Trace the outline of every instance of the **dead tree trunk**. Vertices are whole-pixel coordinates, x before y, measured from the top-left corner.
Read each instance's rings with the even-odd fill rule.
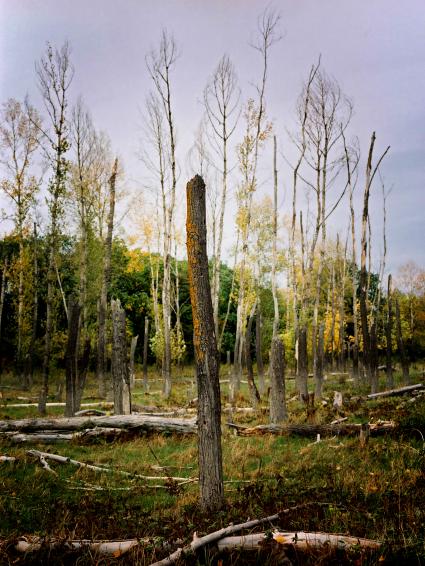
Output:
[[[387,305],[388,305],[388,312],[386,328],[386,367],[387,385],[387,389],[394,389],[394,380],[392,362],[393,355],[392,346],[392,329],[393,323],[392,300],[392,277],[390,273],[388,276]]]
[[[254,375],[251,352],[251,344],[252,326],[256,305],[254,305],[252,309],[250,314],[246,333],[245,344],[245,357],[247,372],[247,377],[249,390],[250,394],[251,404],[254,409],[257,409],[260,401],[260,395],[256,386],[254,379]]]
[[[308,365],[307,342],[307,330],[305,324],[299,328],[298,339],[298,353],[297,376],[297,385],[300,398],[308,397]]]
[[[1,334],[2,320],[3,316],[3,312],[5,296],[6,286],[7,276],[8,262],[7,257],[4,261],[2,273],[2,281],[0,295],[0,336]]]
[[[135,382],[135,352],[137,345],[138,339],[138,335],[134,337],[132,337],[130,350],[129,371],[129,380],[131,389],[134,388]]]
[[[81,306],[75,298],[76,297],[70,297],[68,304],[68,336],[66,354],[66,398],[65,417],[70,417],[74,416],[77,409],[76,406],[76,399],[77,377],[78,369],[77,365],[78,351],[79,325],[79,321]]]
[[[263,360],[262,355],[262,318],[260,301],[257,302],[256,323],[256,349],[257,371],[258,375],[259,391],[260,395],[264,395],[265,391],[264,372]]]
[[[186,224],[187,238],[188,272],[194,331],[194,343],[198,392],[198,443],[200,502],[202,507],[207,510],[216,510],[222,507],[224,500],[221,442],[221,410],[219,376],[219,357],[217,349],[208,270],[208,261],[206,247],[207,235],[206,224],[205,184],[201,177],[196,176],[187,185],[187,219]]]
[[[143,355],[143,381],[144,389],[146,392],[149,388],[148,381],[148,351],[149,329],[149,319],[145,316],[144,334]]]
[[[112,323],[112,333],[113,337],[112,344],[112,367],[111,365],[114,396],[114,414],[131,414],[131,398],[129,377],[128,372],[127,353],[126,324],[125,313],[121,306],[119,299],[111,301]]]
[[[76,391],[75,411],[77,412],[80,410],[81,402],[86,381],[90,358],[91,344],[90,337],[87,336],[85,340],[83,351],[81,356],[78,361],[78,370],[77,374]]]
[[[316,364],[315,395],[316,399],[320,400],[322,396],[323,382],[324,353],[324,323],[321,323],[319,329],[317,348],[316,357]]]
[[[285,394],[285,378],[284,374],[285,370],[284,349],[283,341],[278,337],[272,339],[271,358],[270,363],[271,367],[270,376],[270,422],[277,425],[287,419],[287,414]]]
[[[98,310],[98,326],[97,377],[100,397],[105,397],[106,393],[106,330],[107,302],[110,284],[111,269],[112,242],[114,223],[115,201],[116,183],[118,164],[118,160],[115,158],[111,176],[109,180],[109,206],[107,235],[104,244],[103,275],[101,293]]]
[[[395,305],[396,309],[396,323],[397,345],[398,349],[402,368],[403,380],[404,385],[410,385],[409,362],[405,350],[403,337],[402,332],[400,310],[398,297],[396,297]]]

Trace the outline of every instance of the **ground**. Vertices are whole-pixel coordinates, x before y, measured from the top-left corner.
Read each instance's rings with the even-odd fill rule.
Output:
[[[202,513],[197,504],[197,483],[193,482],[179,486],[173,480],[153,482],[130,476],[104,473],[51,463],[57,475],[48,472],[26,451],[34,448],[140,475],[197,478],[197,450],[195,436],[152,435],[113,444],[99,441],[95,444],[59,443],[50,446],[16,445],[0,439],[0,455],[16,456],[16,462],[0,462],[0,563],[35,564],[110,564],[149,564],[191,541],[194,532],[201,536],[227,525],[270,515],[291,507],[306,504],[288,513],[278,522],[264,528],[329,532],[381,540],[383,545],[379,553],[363,555],[356,549],[349,553],[334,553],[326,549],[306,555],[269,543],[260,558],[254,553],[236,553],[219,557],[212,548],[197,557],[187,558],[187,563],[224,564],[266,563],[277,564],[425,564],[424,534],[425,530],[425,397],[408,404],[404,397],[390,397],[372,401],[361,400],[358,395],[367,393],[366,385],[354,392],[352,382],[340,376],[330,376],[325,384],[326,406],[319,405],[314,418],[317,423],[328,423],[340,416],[348,416],[348,422],[375,422],[380,419],[397,421],[397,430],[390,435],[373,437],[362,447],[358,437],[306,438],[295,436],[235,436],[223,417],[223,452],[226,504],[222,511],[212,516]],[[38,535],[57,538],[122,539],[150,539],[122,557],[102,559],[88,552],[76,554],[64,550],[51,552],[47,548],[38,553],[20,555],[13,550],[16,539],[26,535]],[[184,407],[195,396],[192,368],[181,368],[178,372],[171,399],[165,402],[160,393],[161,381],[151,370],[149,393],[144,392],[141,381],[137,381],[133,397],[136,406]],[[30,392],[14,389],[14,376],[3,376],[1,387],[0,419],[36,417],[37,408],[8,408],[8,404],[19,402],[18,397],[35,398],[39,389],[37,382]],[[304,406],[293,396],[294,380],[288,380],[287,391],[290,422],[306,421]],[[264,400],[262,413],[233,416],[235,421],[249,426],[267,422],[267,404]],[[343,391],[345,404],[337,415],[332,403],[334,390]],[[95,400],[96,386],[92,377],[84,401]],[[237,404],[248,407],[248,393],[244,383]],[[49,409],[49,416],[63,415],[63,407]],[[227,398],[227,384],[223,384],[223,404]]]

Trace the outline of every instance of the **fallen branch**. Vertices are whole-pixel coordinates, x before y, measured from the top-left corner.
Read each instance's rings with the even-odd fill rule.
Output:
[[[28,450],[26,453],[39,459],[55,461],[64,464],[70,464],[78,467],[92,470],[97,472],[114,473],[127,476],[133,478],[142,479],[148,481],[156,480],[163,481],[170,481],[174,482],[178,485],[184,484],[194,480],[193,478],[162,476],[146,476],[106,467],[89,464],[56,454],[47,453],[36,450]]]
[[[300,531],[296,532],[279,532],[277,531],[272,534],[272,540],[279,544],[293,546],[300,550],[307,550],[312,547],[316,548],[327,547],[325,548],[349,549],[353,547],[357,547],[374,550],[379,549],[381,545],[380,541],[349,536],[345,536],[325,533],[307,532]],[[259,550],[264,547],[265,543],[270,540],[270,536],[266,533],[260,533],[241,536],[235,536],[223,538],[217,542],[217,546],[219,551],[239,549],[248,550]]]
[[[367,395],[367,399],[373,399],[383,397],[403,395],[404,393],[411,392],[417,390],[424,389],[425,385],[421,383],[411,385],[399,388],[376,393]]]
[[[205,546],[218,541],[223,538],[243,530],[247,530],[266,523],[271,523],[280,519],[284,516],[298,509],[310,506],[328,506],[328,503],[324,503],[310,502],[311,503],[302,504],[283,510],[276,514],[260,519],[255,519],[236,525],[231,525],[219,530],[199,538],[195,534],[192,542],[184,547],[177,550],[165,558],[149,566],[167,566],[175,563],[186,555],[194,553]]]
[[[229,427],[236,430],[238,435],[245,436],[251,436],[265,434],[288,435],[293,434],[303,436],[315,436],[319,435],[323,436],[344,435],[359,435],[362,425],[355,423],[323,424],[324,425],[301,424],[275,425],[271,424],[267,425],[260,425],[253,427],[248,427],[232,423],[227,423]],[[376,421],[378,422],[369,424],[370,432],[375,435],[394,431],[396,428],[396,423],[393,421]]]

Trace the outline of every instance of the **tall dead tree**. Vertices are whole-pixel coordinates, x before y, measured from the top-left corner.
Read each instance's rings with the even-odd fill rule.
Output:
[[[121,305],[119,300],[111,300],[112,328],[112,353],[111,368],[114,398],[114,414],[131,414],[131,394],[130,379],[128,367],[126,328],[126,321],[125,312]]]
[[[248,275],[248,249],[252,218],[252,203],[258,180],[258,162],[261,148],[271,133],[271,124],[266,121],[265,93],[268,73],[268,61],[270,49],[275,42],[279,40],[277,33],[280,16],[271,10],[266,9],[258,21],[258,28],[257,41],[252,45],[260,54],[262,61],[262,73],[260,82],[257,86],[257,100],[250,99],[247,104],[244,113],[246,124],[246,131],[242,142],[238,148],[239,165],[243,179],[237,195],[239,208],[238,215],[241,238],[241,261],[239,267],[239,288],[237,304],[237,320],[234,353],[234,362],[235,368],[234,383],[235,389],[239,387],[242,369],[241,365],[248,314],[246,296],[246,282]]]
[[[228,146],[230,138],[235,130],[239,117],[238,113],[240,90],[237,86],[237,80],[234,67],[228,56],[224,54],[220,61],[204,91],[204,103],[208,121],[213,133],[214,142],[213,146],[221,158],[221,191],[218,218],[217,234],[214,239],[215,243],[213,252],[212,275],[212,298],[214,314],[214,320],[216,336],[219,337],[219,306],[220,272],[225,210],[227,198],[228,170]]]
[[[106,370],[107,366],[106,351],[106,326],[108,294],[110,289],[111,273],[111,263],[115,208],[116,194],[116,182],[118,170],[118,159],[116,158],[114,162],[111,175],[109,181],[109,208],[107,226],[107,233],[103,247],[103,269],[101,293],[98,308],[98,330],[97,353],[97,376],[100,397],[105,397],[106,393]]]
[[[48,200],[49,218],[48,246],[49,250],[47,277],[46,317],[42,374],[42,385],[40,393],[38,408],[40,414],[45,415],[46,411],[51,359],[51,344],[53,328],[55,294],[56,290],[56,258],[59,244],[60,218],[62,214],[63,202],[66,191],[66,182],[68,163],[65,156],[69,148],[69,130],[67,117],[68,101],[68,92],[73,76],[73,69],[70,59],[70,46],[66,42],[60,50],[55,50],[48,44],[46,54],[36,65],[38,84],[49,120],[49,128],[40,128],[41,133],[45,139],[45,155],[52,171],[52,175],[48,187],[49,196]]]
[[[171,73],[178,57],[176,44],[173,38],[163,31],[158,51],[152,51],[146,59],[147,67],[154,84],[158,97],[154,103],[155,108],[150,107],[156,114],[154,121],[157,129],[155,142],[158,147],[160,162],[160,175],[163,221],[163,285],[162,289],[163,339],[164,347],[162,363],[163,389],[164,397],[169,398],[172,386],[171,363],[171,273],[172,229],[175,212],[176,202],[177,170],[176,155],[176,136],[171,91]],[[165,140],[160,137],[167,129],[167,136]],[[166,125],[163,129],[162,123],[164,118]],[[166,180],[169,180],[169,187],[165,186]]]
[[[205,185],[202,177],[196,176],[187,184],[187,219],[186,224],[189,284],[192,309],[196,371],[198,391],[198,444],[200,501],[203,508],[210,511],[221,508],[224,500],[221,441],[221,409],[219,375],[219,355],[217,349],[208,268],[205,190]]]
[[[374,357],[371,351],[371,336],[368,317],[368,278],[369,276],[366,264],[367,259],[368,245],[367,231],[369,220],[369,200],[372,183],[379,166],[389,149],[389,146],[382,155],[373,169],[372,160],[376,135],[373,131],[370,144],[366,169],[361,230],[361,255],[360,278],[360,310],[363,344],[363,360],[372,393],[376,393],[378,387],[377,372],[373,362]]]
[[[270,422],[277,425],[287,419],[287,413],[285,393],[285,378],[284,374],[285,370],[285,360],[284,345],[280,337],[274,337],[272,343],[270,363],[272,367],[270,373]]]

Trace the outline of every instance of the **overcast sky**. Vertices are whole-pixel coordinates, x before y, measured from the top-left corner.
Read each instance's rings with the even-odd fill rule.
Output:
[[[258,16],[268,4],[258,0],[0,0],[0,101],[12,97],[23,99],[27,93],[35,104],[39,103],[34,74],[34,62],[45,52],[46,40],[59,47],[67,39],[71,45],[75,76],[72,87],[73,99],[82,94],[97,127],[108,132],[114,149],[124,161],[128,186],[134,191],[142,191],[146,172],[136,156],[140,141],[140,109],[151,86],[145,65],[145,54],[157,45],[163,28],[174,34],[180,53],[173,79],[174,109],[179,138],[179,154],[182,164],[179,192],[183,199],[187,172],[184,162],[202,114],[201,96],[206,82],[224,52],[234,61],[244,99],[255,94],[252,84],[258,79],[261,68],[258,55],[248,44],[255,31]],[[267,100],[269,117],[274,120],[281,153],[289,144],[285,129],[292,129],[296,100],[310,67],[320,55],[324,69],[338,81],[343,91],[353,102],[354,114],[349,134],[359,136],[362,155],[366,155],[372,130],[377,132],[377,155],[390,145],[391,149],[381,170],[387,187],[393,187],[389,200],[388,226],[389,238],[389,268],[393,270],[410,258],[425,267],[425,0],[276,0],[269,4],[281,13],[282,38],[271,53]],[[289,211],[290,168],[282,159],[279,164],[282,194],[282,214]],[[376,185],[373,196],[373,225],[376,232],[376,254],[381,246],[379,236],[381,211],[380,188]],[[271,175],[263,168],[262,189],[267,192]],[[343,226],[347,213],[341,211],[335,222]]]

